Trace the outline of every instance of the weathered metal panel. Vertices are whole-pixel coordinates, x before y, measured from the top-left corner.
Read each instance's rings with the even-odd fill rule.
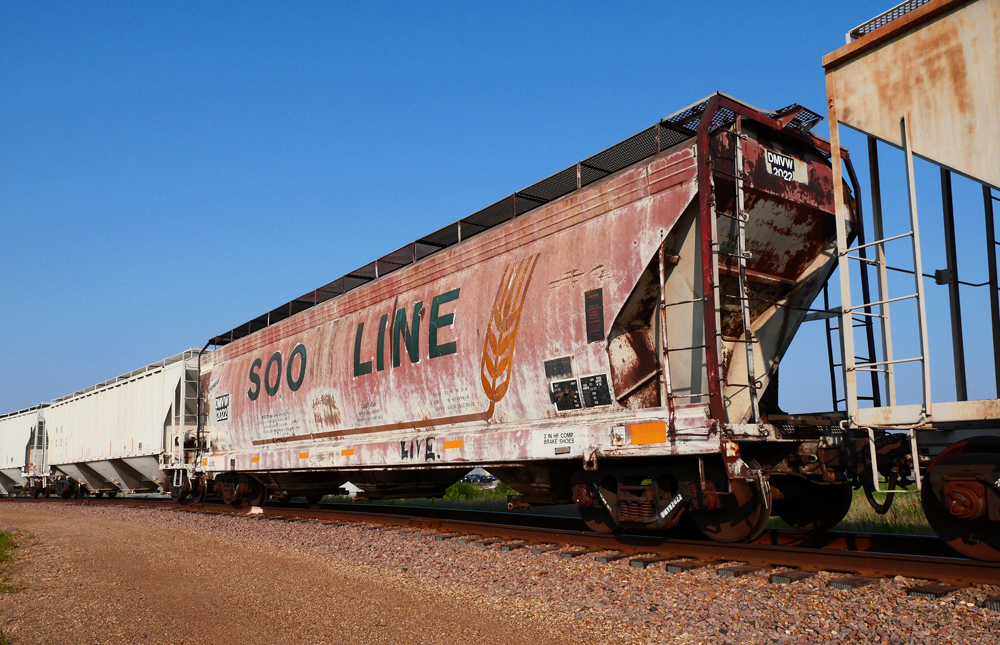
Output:
[[[43,411],[39,409],[32,409],[17,413],[13,413],[0,417],[0,489],[5,493],[10,494],[24,485],[25,480],[23,475],[29,454],[28,445],[36,430],[42,417]]]
[[[992,186],[1000,186],[1000,4],[1000,0],[936,0],[868,34],[824,58],[831,101],[835,101],[838,121],[897,146],[902,146],[900,119],[909,114],[913,153]]]
[[[621,174],[595,188],[581,192],[360,289],[214,352],[206,391],[213,451],[276,451],[272,467],[293,468],[304,464],[295,449],[278,450],[283,442],[323,440],[353,452],[340,463],[392,464],[405,460],[473,459],[486,461],[532,459],[562,455],[559,448],[571,448],[576,458],[592,440],[580,427],[593,426],[595,415],[613,421],[622,411],[612,404],[606,344],[586,342],[585,292],[603,289],[602,325],[608,330],[658,246],[695,193],[693,153],[688,147]],[[577,409],[559,410],[551,397],[554,383],[574,383]],[[428,458],[426,437],[462,443],[460,448],[435,450]],[[546,362],[569,357],[569,372],[555,375],[546,373]],[[406,449],[414,435],[424,438],[416,453]],[[551,442],[561,426],[567,434]],[[220,416],[219,403],[230,405]],[[586,396],[596,396],[587,409]],[[592,392],[604,388],[604,398]],[[357,440],[373,441],[368,448]]]

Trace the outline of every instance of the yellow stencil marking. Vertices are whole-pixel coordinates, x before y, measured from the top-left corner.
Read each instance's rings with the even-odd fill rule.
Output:
[[[353,447],[348,449],[344,449],[341,451],[341,455],[344,456],[350,456],[354,455],[354,451]]]
[[[443,442],[443,446],[445,450],[450,449],[455,449],[463,447],[463,440],[459,439],[457,440],[449,440]]]
[[[302,459],[308,459],[311,453],[307,452],[302,452],[300,453],[299,454],[299,458]]]
[[[648,423],[634,424],[630,426],[631,432],[631,445],[638,445],[658,443],[662,443],[666,442],[666,426],[665,422],[652,422]]]
[[[202,463],[202,465],[203,467],[208,465],[208,458],[203,458]]]
[[[252,463],[259,463],[260,459],[260,458],[258,455],[257,457],[253,457],[251,460]]]

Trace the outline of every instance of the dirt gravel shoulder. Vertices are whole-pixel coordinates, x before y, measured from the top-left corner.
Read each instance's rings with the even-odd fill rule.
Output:
[[[16,591],[0,596],[1,625],[11,645],[42,643],[294,643],[471,643],[508,644],[581,642],[540,622],[513,621],[504,612],[435,590],[334,557],[323,558],[282,541],[270,542],[265,534],[255,534],[261,523],[240,518],[235,536],[211,530],[212,521],[186,526],[183,517],[173,513],[92,508],[55,504],[0,504],[0,528],[20,532],[16,558],[3,572]]]
[[[39,642],[112,643],[397,643],[679,643],[1000,643],[1000,613],[977,606],[985,597],[1000,594],[1000,587],[974,586],[937,601],[907,597],[905,587],[921,582],[897,577],[853,591],[828,588],[829,572],[786,587],[769,584],[765,572],[730,580],[717,576],[714,565],[683,574],[669,574],[661,564],[641,571],[621,561],[600,565],[589,556],[568,560],[551,553],[533,555],[527,548],[509,552],[370,527],[275,521],[258,517],[209,515],[160,510],[50,503],[0,503],[0,530],[20,529],[23,545],[13,563],[0,573],[17,587],[15,594],[0,594],[0,623],[13,645]]]

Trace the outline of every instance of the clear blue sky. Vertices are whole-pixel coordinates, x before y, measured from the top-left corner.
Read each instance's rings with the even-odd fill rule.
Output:
[[[10,2],[0,4],[0,299],[0,413],[54,398],[205,342],[210,338],[606,147],[717,89],[767,109],[798,102],[824,113],[822,55],[844,44],[844,32],[890,6],[891,2],[778,3],[505,3],[498,9],[483,3],[74,3]],[[825,365],[789,358],[783,403],[798,409],[829,409]],[[796,345],[814,345],[818,336],[805,335]],[[981,206],[971,216],[981,228]]]

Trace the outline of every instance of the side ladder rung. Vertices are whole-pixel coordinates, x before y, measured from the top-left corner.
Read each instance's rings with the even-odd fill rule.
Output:
[[[726,218],[745,223],[749,222],[749,216],[746,214],[741,215],[737,213],[737,214],[726,212],[717,211],[717,215],[719,215]]]
[[[664,303],[662,307],[669,307],[682,305],[687,304],[701,303],[705,302],[708,298],[702,297],[688,300],[684,300],[670,303]]]
[[[897,359],[889,361],[882,361],[859,363],[855,365],[855,369],[860,369],[860,367],[866,367],[885,366],[903,363],[915,362],[919,362],[924,360],[923,356],[903,359]]]
[[[846,255],[851,252],[877,245],[883,244],[887,242],[914,236],[912,230],[906,233],[886,238],[879,239],[872,242],[848,248],[841,252],[841,255]]]
[[[857,307],[852,307],[847,310],[853,315],[857,315],[877,317],[881,317],[881,314],[869,314],[862,312],[858,312],[855,310],[868,308],[905,300],[918,298],[918,293],[905,296],[864,303],[862,303]]]
[[[753,259],[752,254],[748,252],[743,254],[737,253],[731,253],[727,251],[723,251],[720,247],[717,252],[721,255],[737,259],[748,260]]]
[[[698,345],[685,347],[671,348],[665,348],[664,351],[666,352],[685,351],[695,349],[707,348],[705,344],[701,344],[703,345]]]

